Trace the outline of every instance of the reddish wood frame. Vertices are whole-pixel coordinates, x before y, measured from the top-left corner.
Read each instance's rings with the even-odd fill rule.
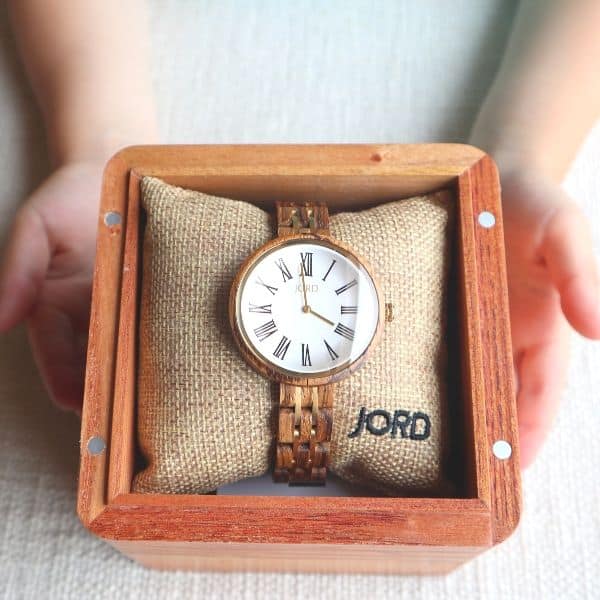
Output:
[[[143,564],[163,568],[231,570],[235,569],[409,573],[444,573],[506,538],[518,524],[521,507],[518,447],[499,183],[493,160],[475,147],[453,144],[428,145],[333,145],[149,146],[131,147],[120,152],[107,164],[102,189],[82,425],[78,513],[85,526]],[[136,342],[140,217],[139,180],[148,174],[177,185],[269,206],[278,198],[297,201],[319,198],[333,209],[368,205],[447,187],[457,191],[458,277],[466,447],[465,466],[470,487],[469,498],[297,497],[134,494],[130,492],[134,465]],[[491,449],[497,440],[506,440],[513,449],[509,459],[498,459]],[[493,227],[480,226],[478,216],[486,210],[496,217]],[[90,452],[89,440],[99,438],[107,447],[99,453]],[[117,212],[120,224],[105,216]]]

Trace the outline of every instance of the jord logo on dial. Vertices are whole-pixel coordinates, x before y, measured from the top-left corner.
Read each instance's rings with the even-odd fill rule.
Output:
[[[319,288],[318,284],[307,284],[303,287],[301,283],[296,286],[296,291],[299,293],[304,293],[304,289],[308,292],[318,292]]]

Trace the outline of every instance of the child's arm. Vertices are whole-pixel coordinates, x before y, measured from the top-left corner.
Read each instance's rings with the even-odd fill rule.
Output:
[[[26,201],[17,214],[5,253],[0,285],[0,331],[5,331],[26,318],[34,356],[51,396],[62,406],[76,408],[81,404],[83,375],[101,173],[106,159],[120,147],[132,143],[154,142],[157,136],[155,112],[147,59],[143,3],[139,0],[120,2],[116,0],[64,2],[57,0],[10,0],[8,5],[21,55],[44,116],[51,156],[56,170]]]
[[[588,224],[580,211],[559,186],[580,144],[600,114],[600,3],[596,0],[563,1],[523,0],[509,46],[501,68],[476,122],[470,142],[492,153],[499,166],[502,184],[514,354],[519,386],[517,397],[523,466],[532,461],[550,427],[559,402],[567,369],[569,323],[576,331],[590,338],[600,339],[600,283]]]
[[[106,159],[117,148],[132,141],[154,138],[156,134],[156,120],[146,52],[148,43],[145,28],[145,7],[142,0],[119,1],[115,0],[65,2],[60,0],[10,0],[8,4],[11,18],[23,61],[45,118],[51,153],[57,165],[76,161]]]

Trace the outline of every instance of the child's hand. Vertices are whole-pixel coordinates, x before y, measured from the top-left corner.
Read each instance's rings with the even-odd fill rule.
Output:
[[[503,206],[514,360],[518,385],[517,401],[522,467],[529,466],[548,432],[557,409],[567,372],[569,324],[583,336],[600,339],[600,283],[588,224],[580,210],[557,185],[537,176],[512,173],[502,177]]]
[[[156,143],[158,131],[148,50],[150,46],[146,24],[146,8],[143,0],[88,2],[47,2],[43,0],[15,0],[8,3],[8,11],[24,66],[43,115],[50,159],[61,167],[34,192],[18,213],[0,274],[0,333],[26,318],[35,360],[52,398],[61,406],[79,410],[82,402],[85,354],[89,315],[91,285],[102,169],[107,159],[125,145]]]
[[[82,403],[86,345],[101,176],[103,165],[99,163],[72,163],[59,168],[32,194],[20,210],[14,223],[10,240],[6,249],[0,283],[0,331],[5,331],[26,318],[34,357],[51,397],[60,406],[79,411]]]

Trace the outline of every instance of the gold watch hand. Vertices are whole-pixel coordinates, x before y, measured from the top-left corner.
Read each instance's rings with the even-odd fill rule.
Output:
[[[325,322],[333,326],[336,324],[325,317],[320,314],[316,312],[311,308],[309,306],[309,312]]]
[[[304,305],[302,308],[304,312],[310,312],[310,308],[308,304],[306,287],[305,280],[303,265],[302,261],[300,264],[300,273],[302,282],[302,286],[304,301]]]

